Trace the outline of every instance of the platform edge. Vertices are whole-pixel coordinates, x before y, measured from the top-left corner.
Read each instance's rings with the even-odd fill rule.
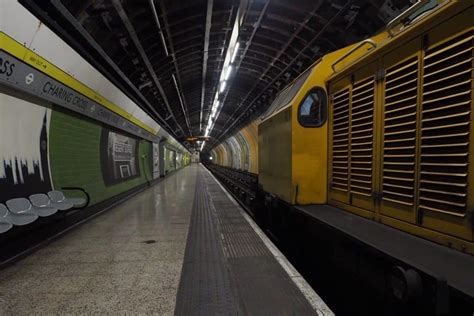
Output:
[[[314,290],[294,267],[281,252],[265,234],[252,219],[242,208],[232,195],[228,192],[212,173],[212,172],[200,163],[201,166],[209,173],[233,204],[239,207],[239,211],[241,214],[260,238],[265,245],[298,288],[313,308],[319,315],[326,316],[333,316],[335,315],[318,294]]]

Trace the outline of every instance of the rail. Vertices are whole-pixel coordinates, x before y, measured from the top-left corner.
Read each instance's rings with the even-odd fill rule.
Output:
[[[258,176],[254,174],[248,172],[237,170],[231,168],[214,165],[207,165],[208,169],[233,192],[240,201],[248,206],[253,202],[256,196],[256,192],[258,180]]]

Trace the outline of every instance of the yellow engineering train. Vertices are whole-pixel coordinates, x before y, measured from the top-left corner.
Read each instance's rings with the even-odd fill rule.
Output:
[[[355,214],[378,222],[377,229],[389,226],[403,232],[429,240],[448,247],[431,248],[427,242],[418,248],[416,244],[403,244],[397,235],[378,236],[373,232],[360,229],[350,237],[369,236],[374,240],[385,238],[401,245],[397,250],[402,258],[403,247],[407,247],[406,262],[420,271],[437,273],[447,280],[448,285],[474,298],[474,193],[472,186],[474,175],[473,88],[474,48],[474,1],[419,1],[387,25],[386,30],[369,39],[326,55],[317,61],[278,95],[258,125],[258,146],[248,151],[258,152],[258,182],[268,201],[294,206],[313,215],[344,210],[346,214]],[[215,163],[236,167],[232,163],[223,161],[234,151],[221,144],[213,153]],[[356,217],[346,218],[344,226],[357,225]],[[418,251],[420,259],[419,265],[413,255]],[[411,277],[402,269],[407,281]],[[436,251],[440,254],[428,259]]]
[[[441,1],[436,6],[408,24],[392,23],[387,31],[357,44],[326,55],[312,66],[279,95],[271,107],[272,112],[259,124],[259,182],[264,190],[291,204],[329,204],[474,255],[473,222],[474,192],[468,185],[474,182],[473,160],[471,141],[474,136],[472,129],[473,22],[474,8],[472,1]],[[295,85],[298,91],[288,97]],[[292,103],[285,103],[285,99],[292,98]],[[278,110],[279,104],[287,105]]]

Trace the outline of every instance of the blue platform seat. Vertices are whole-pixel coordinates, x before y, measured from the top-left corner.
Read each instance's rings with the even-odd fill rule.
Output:
[[[62,191],[59,191],[55,190],[57,191],[52,191],[48,192],[48,195],[52,202],[56,206],[61,210],[65,210],[70,209],[74,207],[79,207],[85,204],[86,203],[86,199],[82,198],[67,198]]]
[[[0,203],[0,234],[9,231],[13,226],[13,225],[10,220],[10,213],[6,206],[5,205]]]
[[[52,203],[46,194],[34,194],[29,197],[30,202],[31,200],[32,208],[32,212],[37,214],[37,215],[41,217],[45,217],[50,216],[58,212],[58,207],[54,204],[56,203]]]
[[[16,226],[21,226],[29,224],[33,222],[38,219],[38,215],[32,211],[32,207],[30,201],[24,198],[18,198],[16,199],[8,200],[6,203],[9,210],[10,214],[9,213],[11,223]]]

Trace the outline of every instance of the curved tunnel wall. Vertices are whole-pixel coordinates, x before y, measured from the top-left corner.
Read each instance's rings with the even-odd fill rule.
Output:
[[[230,137],[214,148],[212,149],[211,153],[214,163],[220,165],[254,173],[258,173],[258,153],[257,146],[258,142],[257,121],[254,121]]]
[[[222,143],[224,151],[223,161],[224,165],[229,167],[233,167],[233,152],[231,147],[227,141],[226,141]]]
[[[112,181],[108,183],[106,173],[109,165],[102,155],[106,155],[103,148],[102,133],[108,133],[107,127],[74,114],[57,109],[52,111],[50,127],[50,143],[49,148],[50,156],[51,176],[54,188],[60,188],[66,186],[78,186],[87,190],[91,196],[91,203],[94,204],[131,189],[152,179],[152,168],[147,157],[151,155],[151,142],[130,137],[130,142],[139,145],[132,159],[138,159],[138,170],[128,178],[120,179],[116,178],[112,175]],[[126,136],[117,130],[115,135]]]
[[[241,170],[241,151],[244,149],[240,147],[240,146],[235,137],[236,136],[232,137],[231,137],[226,140],[227,145],[230,149],[231,153],[230,159],[231,157],[231,165],[233,168]]]

